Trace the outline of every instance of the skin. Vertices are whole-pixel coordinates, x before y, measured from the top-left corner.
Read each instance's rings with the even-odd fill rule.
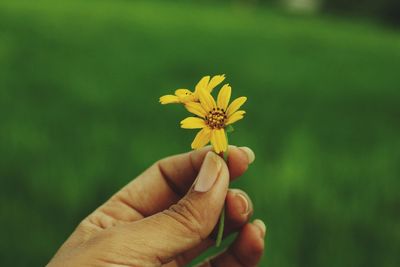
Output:
[[[220,214],[225,202],[226,208],[225,235],[237,232],[237,237],[226,250],[199,265],[203,267],[211,266],[216,267],[257,266],[264,250],[265,225],[260,221],[248,222],[254,210],[251,201],[245,192],[235,189],[228,189],[229,181],[241,176],[247,169],[251,159],[248,153],[248,148],[229,147],[228,165],[221,158],[221,167],[215,181],[208,192],[198,192],[192,189],[204,159],[210,147],[166,158],[157,162],[118,192],[81,222],[76,229],[57,252],[47,266],[51,267],[62,266],[110,266],[114,267],[139,266],[185,266],[200,254],[215,244],[216,228]]]

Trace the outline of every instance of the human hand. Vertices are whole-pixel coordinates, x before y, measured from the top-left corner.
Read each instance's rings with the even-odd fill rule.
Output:
[[[237,237],[227,250],[201,264],[200,266],[232,267],[239,266],[256,266],[261,258],[264,248],[265,225],[259,220],[249,223],[249,219],[253,211],[251,200],[242,190],[228,189],[229,181],[243,174],[254,159],[254,153],[249,149],[230,146],[228,164],[208,148],[166,158],[156,163],[123,188],[81,222],[74,232],[62,246],[48,265],[49,267],[68,266],[185,266],[214,243],[213,230],[217,223],[222,209],[226,202],[225,234],[239,232]]]

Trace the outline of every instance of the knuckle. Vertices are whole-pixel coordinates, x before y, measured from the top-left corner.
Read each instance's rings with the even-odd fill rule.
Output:
[[[90,237],[94,235],[98,232],[99,228],[97,225],[94,225],[89,217],[79,223],[74,232],[75,233],[80,237],[80,240],[84,241],[89,239]]]
[[[201,218],[202,218],[201,214],[194,205],[192,201],[185,198],[181,200],[176,204],[171,206],[168,210],[164,211],[164,213],[180,224],[190,234],[198,236],[200,239],[204,239],[202,231],[202,222]]]

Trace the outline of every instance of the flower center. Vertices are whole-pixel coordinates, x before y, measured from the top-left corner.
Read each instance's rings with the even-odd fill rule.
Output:
[[[207,115],[205,118],[206,122],[207,125],[212,129],[219,129],[224,128],[225,124],[225,122],[227,118],[226,114],[224,110],[220,108],[213,108]]]

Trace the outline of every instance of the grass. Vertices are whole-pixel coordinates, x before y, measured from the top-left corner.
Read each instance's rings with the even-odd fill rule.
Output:
[[[70,1],[56,4],[49,1],[9,1],[0,3],[0,175],[2,182],[0,189],[0,204],[2,232],[0,266],[43,266],[71,232],[80,220],[153,162],[164,156],[188,150],[194,132],[179,129],[178,122],[184,115],[179,107],[163,107],[156,102],[159,96],[178,87],[192,87],[203,74],[226,73],[236,96],[248,95],[247,118],[237,125],[231,139],[234,144],[251,146],[258,158],[246,175],[231,186],[245,189],[253,199],[257,216],[268,223],[267,251],[261,266],[398,266],[400,259],[397,249],[400,245],[399,205],[400,145],[399,102],[400,34],[374,25],[329,18],[290,16],[271,10],[255,10],[250,7],[118,1]]]

